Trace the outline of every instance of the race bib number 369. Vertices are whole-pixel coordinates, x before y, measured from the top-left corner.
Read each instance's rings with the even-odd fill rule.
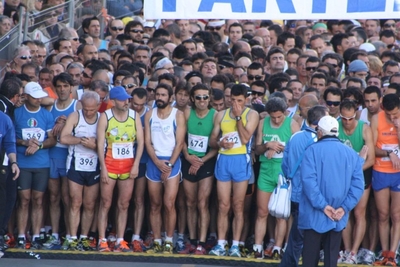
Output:
[[[32,138],[36,138],[39,142],[43,142],[45,137],[45,132],[43,129],[39,128],[23,128],[22,131],[22,139],[24,140],[28,140]]]
[[[133,148],[133,144],[131,143],[113,143],[112,146],[112,155],[114,159],[130,159],[134,157]]]

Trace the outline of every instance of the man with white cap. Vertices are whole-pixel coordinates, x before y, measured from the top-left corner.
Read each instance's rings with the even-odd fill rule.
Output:
[[[221,40],[221,42],[223,42],[227,43],[228,39],[228,35],[227,37],[224,33],[226,27],[225,24],[225,20],[216,20],[212,19],[214,20],[209,20],[206,27],[205,26],[206,31],[215,32],[220,36]]]
[[[350,77],[356,77],[361,79],[365,81],[366,78],[368,74],[369,70],[368,66],[365,63],[365,62],[359,59],[355,59],[357,60],[353,60],[349,65],[348,72]]]
[[[54,119],[51,113],[45,109],[41,107],[41,99],[48,96],[39,84],[34,82],[28,82],[25,87],[24,92],[26,96],[25,104],[19,108],[15,110],[15,124],[17,143],[17,157],[21,172],[18,181],[18,188],[19,202],[17,211],[18,225],[18,248],[24,249],[26,244],[25,235],[28,219],[30,203],[32,206],[31,217],[32,231],[33,233],[31,245],[31,249],[41,249],[41,244],[39,240],[40,228],[43,221],[43,195],[47,188],[49,177],[50,162],[49,153],[49,148],[56,144],[56,140],[52,132],[54,124]]]
[[[317,266],[319,258],[320,245],[323,241],[324,253],[324,266],[337,266],[337,260],[341,239],[341,232],[347,224],[349,213],[356,205],[360,199],[364,191],[364,181],[362,167],[364,160],[352,149],[341,143],[338,138],[339,128],[338,120],[330,116],[324,116],[319,120],[317,130],[318,141],[307,148],[305,152],[301,167],[301,181],[303,188],[303,193],[300,197],[299,206],[299,211],[298,228],[304,231],[303,266]]]

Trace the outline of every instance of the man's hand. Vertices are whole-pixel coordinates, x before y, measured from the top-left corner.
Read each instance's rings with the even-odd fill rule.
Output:
[[[369,150],[368,146],[364,145],[360,151],[359,154],[359,156],[365,160],[366,160],[368,154],[368,150]]]
[[[134,179],[138,177],[139,169],[139,167],[134,164],[131,169],[130,172],[129,179]]]
[[[243,112],[243,107],[240,106],[237,102],[233,101],[232,104],[232,114],[236,117],[241,116]]]
[[[52,130],[52,132],[54,136],[58,136],[61,132],[63,128],[65,125],[67,117],[64,115],[62,115],[58,117],[54,126]]]
[[[266,144],[266,147],[267,149],[275,151],[276,153],[280,153],[283,152],[285,147],[279,142],[277,141],[271,141]]]
[[[11,168],[13,175],[14,173],[13,180],[15,180],[19,177],[20,171],[20,170],[17,164],[15,164],[15,163],[11,165]]]
[[[106,184],[108,184],[108,178],[109,180],[108,173],[108,172],[106,168],[104,167],[105,168],[101,168],[101,172],[100,173],[101,177],[101,181]]]
[[[91,138],[83,137],[81,139],[80,145],[81,144],[85,147],[95,150],[96,148],[96,138],[92,137]]]
[[[324,211],[325,215],[333,221],[335,221],[334,214],[335,216],[335,209],[329,205],[327,205],[324,209]]]
[[[334,212],[334,213],[333,217],[335,221],[340,221],[343,217],[345,213],[344,209],[341,207],[337,209]]]
[[[201,159],[194,155],[189,155],[186,159],[190,164],[194,166],[199,167],[203,165],[203,163]]]
[[[393,152],[389,154],[389,157],[392,163],[394,169],[399,170],[400,170],[400,160],[398,156]]]
[[[220,147],[227,150],[233,148],[234,144],[234,142],[229,142],[228,140],[228,136],[227,136],[223,138],[222,138],[219,143]]]
[[[192,165],[189,169],[188,173],[191,175],[196,175],[198,170],[199,170],[200,166],[196,166]]]

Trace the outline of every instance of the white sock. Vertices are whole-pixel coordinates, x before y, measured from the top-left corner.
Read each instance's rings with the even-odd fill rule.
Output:
[[[262,252],[263,248],[263,246],[259,244],[254,244],[253,247],[254,252],[255,251]]]
[[[282,247],[274,246],[272,251],[278,250],[276,251],[280,252],[281,248]]]
[[[210,233],[210,237],[214,237],[212,238],[217,239],[217,234],[215,233]]]
[[[47,233],[51,232],[49,231],[53,229],[52,228],[51,226],[45,226],[45,232]]]
[[[275,245],[275,239],[271,238],[269,241],[270,243],[274,243]]]
[[[117,238],[117,239],[116,243],[118,244],[122,243],[120,242],[124,240],[123,238]]]
[[[245,242],[241,241],[239,241],[239,245],[242,246],[246,245],[245,244]]]
[[[154,239],[154,243],[156,243],[156,242],[160,245],[162,245],[162,239]]]
[[[80,235],[80,240],[87,238],[87,236],[85,235]]]
[[[173,241],[173,237],[170,237],[166,236],[165,238],[165,242],[169,242],[172,243]]]
[[[232,240],[232,246],[238,246],[239,245],[239,241],[235,240]]]
[[[138,235],[132,235],[132,241],[140,241],[140,236]]]
[[[21,234],[23,235],[18,235],[18,238],[23,238],[25,240],[26,239],[25,234]]]
[[[225,240],[218,240],[218,245],[219,245],[223,247],[225,246],[226,242]]]
[[[286,251],[287,245],[289,243],[285,243],[283,250]]]
[[[183,239],[184,241],[185,235],[180,233],[178,235],[178,239]]]
[[[77,240],[77,236],[70,236],[70,239],[67,240]]]
[[[59,234],[57,233],[52,233],[52,235],[57,241],[59,238]]]
[[[45,228],[40,228],[40,232],[45,232]]]
[[[32,237],[32,241],[35,241],[36,237],[38,239],[41,237],[38,235],[33,235]]]
[[[66,235],[66,239],[71,239],[71,235],[67,234]]]

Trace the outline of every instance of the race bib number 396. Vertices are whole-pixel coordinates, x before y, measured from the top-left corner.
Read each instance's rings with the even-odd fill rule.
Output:
[[[77,171],[81,171],[90,172],[96,171],[97,164],[98,158],[96,154],[88,153],[76,153],[75,156],[75,168]]]
[[[130,159],[134,157],[133,148],[133,144],[131,143],[113,143],[112,146],[112,155],[114,159]]]

